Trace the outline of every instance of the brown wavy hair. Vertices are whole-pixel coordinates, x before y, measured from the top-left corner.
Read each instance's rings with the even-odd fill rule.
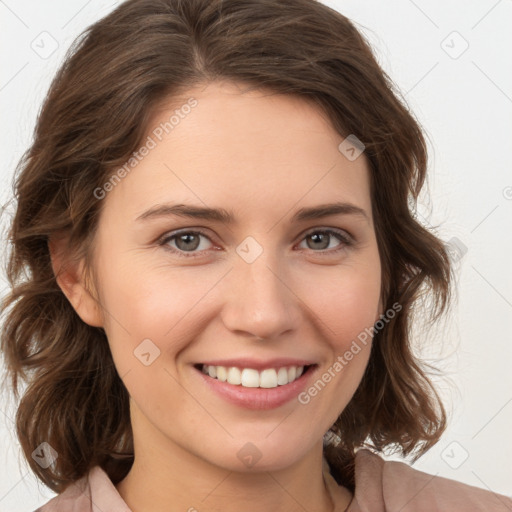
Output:
[[[313,100],[342,137],[355,134],[364,144],[371,172],[371,196],[382,271],[381,301],[386,310],[397,301],[403,308],[375,335],[368,365],[356,393],[329,431],[337,436],[337,443],[325,443],[324,452],[335,480],[354,491],[354,451],[363,446],[419,457],[438,441],[446,425],[446,411],[428,376],[430,368],[412,353],[412,309],[427,296],[431,302],[425,312],[432,323],[446,311],[450,302],[451,266],[444,242],[415,219],[414,208],[426,178],[427,149],[423,130],[392,81],[378,64],[366,39],[344,15],[314,0],[129,0],[88,28],[74,42],[53,81],[37,119],[33,142],[17,165],[13,187],[17,204],[9,233],[10,248],[6,268],[10,289],[2,304],[1,348],[7,369],[5,378],[17,401],[21,382],[27,383],[17,406],[16,431],[27,461],[38,478],[57,494],[99,464],[116,484],[125,477],[134,460],[128,393],[114,366],[104,329],[83,323],[59,287],[52,267],[48,243],[54,236],[67,236],[67,258],[84,258],[88,267],[101,205],[93,193],[142,143],[151,113],[161,101],[186,92],[188,88],[220,79]],[[48,442],[59,454],[54,464],[43,470],[30,455],[41,442]]]

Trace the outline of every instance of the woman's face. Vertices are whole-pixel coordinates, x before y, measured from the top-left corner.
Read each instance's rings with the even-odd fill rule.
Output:
[[[372,219],[368,167],[365,156],[348,159],[338,148],[342,138],[313,105],[295,97],[253,91],[244,93],[233,84],[216,83],[191,89],[181,102],[172,101],[153,115],[144,145],[127,173],[105,196],[95,244],[94,268],[105,329],[118,372],[130,395],[136,457],[145,452],[156,458],[177,450],[229,470],[243,471],[255,463],[263,470],[283,468],[318,450],[322,438],[352,397],[361,379],[369,356],[371,343],[359,344],[359,351],[348,360],[345,355],[362,331],[372,326],[382,312],[379,304],[381,269]],[[209,362],[227,369],[215,369],[220,379],[241,380],[249,387],[223,381],[205,374],[197,366]],[[348,204],[336,213],[322,214],[323,205]],[[293,382],[294,366],[314,365]]]

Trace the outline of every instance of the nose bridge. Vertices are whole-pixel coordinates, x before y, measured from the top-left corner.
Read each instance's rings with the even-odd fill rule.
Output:
[[[236,249],[238,256],[235,260],[235,266],[232,278],[234,293],[229,293],[233,300],[228,306],[225,322],[230,329],[244,331],[262,338],[276,337],[285,331],[295,328],[298,318],[298,311],[297,299],[289,288],[285,264],[275,249],[269,246],[264,248],[257,240],[248,236]]]

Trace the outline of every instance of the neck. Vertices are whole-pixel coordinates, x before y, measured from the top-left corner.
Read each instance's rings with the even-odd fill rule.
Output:
[[[133,512],[200,512],[206,510],[228,512],[295,512],[299,510],[314,510],[320,512],[334,512],[335,505],[323,476],[322,442],[318,443],[302,458],[284,469],[273,471],[257,471],[256,466],[244,472],[233,471],[213,464],[168,440],[163,444],[157,435],[145,436],[145,440],[152,440],[141,445],[134,440],[135,455],[134,462],[128,474],[116,487],[120,495]],[[336,510],[344,510],[350,500],[350,496],[347,490],[346,503],[336,503]]]
[[[299,510],[315,510],[321,512],[334,512],[334,505],[322,477],[321,467],[303,469],[303,464],[286,470],[255,473],[236,473],[206,464],[195,464],[191,467],[179,461],[174,468],[166,467],[165,473],[155,464],[140,463],[136,457],[129,473],[117,486],[117,490],[133,512],[142,512],[148,510],[155,512],[200,512],[204,510],[230,512],[243,510],[247,512],[295,512]],[[312,474],[319,477],[312,478]]]

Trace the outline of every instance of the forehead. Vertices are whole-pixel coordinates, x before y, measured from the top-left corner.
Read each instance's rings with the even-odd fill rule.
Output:
[[[296,96],[279,94],[266,90],[251,90],[229,82],[204,85],[189,89],[185,94],[162,101],[151,115],[144,142],[151,147],[107,197],[109,204],[129,210],[132,219],[153,204],[174,201],[192,202],[225,207],[236,210],[272,213],[272,218],[296,205],[303,206],[317,202],[351,201],[371,212],[369,192],[369,173],[365,155],[351,162],[337,149],[343,137],[336,132],[320,108],[312,102]]]

